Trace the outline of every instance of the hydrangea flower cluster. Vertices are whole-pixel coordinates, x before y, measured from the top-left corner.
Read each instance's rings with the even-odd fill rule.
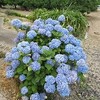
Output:
[[[23,29],[23,25],[21,21],[17,19],[12,20],[11,23],[15,28],[15,29],[19,30],[18,34],[15,40],[16,44],[16,46],[12,48],[10,52],[6,54],[5,61],[9,62],[9,64],[6,69],[6,77],[9,78],[15,77],[19,79],[20,83],[20,89],[22,97],[22,98],[26,98],[25,100],[29,99],[32,100],[44,100],[48,97],[46,97],[46,93],[51,93],[58,92],[62,97],[69,96],[70,96],[71,92],[71,90],[70,85],[76,83],[80,78],[80,82],[82,77],[84,77],[84,74],[88,72],[88,66],[86,62],[86,55],[82,47],[82,45],[81,41],[72,35],[71,33],[73,30],[73,26],[72,28],[69,24],[66,28],[61,25],[65,23],[66,18],[64,15],[60,15],[57,20],[54,20],[50,18],[46,19],[48,20],[36,19],[34,22],[31,27],[25,27],[27,28]],[[24,30],[21,33],[20,30]]]

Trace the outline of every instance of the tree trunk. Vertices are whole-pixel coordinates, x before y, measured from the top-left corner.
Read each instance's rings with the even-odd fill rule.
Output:
[[[14,4],[15,9],[18,7],[16,6],[18,5]]]

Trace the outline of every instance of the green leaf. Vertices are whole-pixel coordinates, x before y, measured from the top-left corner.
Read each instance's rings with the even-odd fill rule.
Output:
[[[27,75],[26,80],[32,80],[33,76],[31,75],[29,76],[28,77]]]
[[[35,72],[38,76],[40,74],[40,70],[39,70]]]
[[[54,51],[50,50],[44,50],[43,52],[44,56],[48,57],[46,59],[49,57],[52,58],[50,57],[54,57],[55,53]]]
[[[56,78],[57,73],[54,69],[52,72],[51,70],[51,75],[55,76]]]
[[[17,78],[20,76],[16,75],[13,77]]]
[[[45,83],[45,79],[42,79],[40,82],[41,85],[43,86]]]
[[[36,83],[40,81],[40,77],[38,76],[36,76],[35,81]]]
[[[48,70],[49,72],[52,68],[52,66],[48,64],[45,64],[45,66]]]
[[[37,86],[35,85],[33,85],[32,88],[33,93],[36,93],[37,91]]]
[[[25,86],[24,83],[20,83],[19,87],[20,89]]]
[[[22,74],[24,69],[24,67],[18,67],[16,71],[17,73]]]
[[[27,69],[23,71],[23,74],[27,74],[28,73]]]
[[[28,86],[29,81],[26,80],[24,83],[25,86]]]
[[[35,86],[36,82],[34,78],[33,77],[32,82]]]
[[[60,38],[63,34],[62,33],[53,31],[53,33],[51,33],[55,36],[53,37],[57,37]]]
[[[85,78],[83,73],[78,73],[79,79],[80,77],[80,82],[85,82]]]
[[[46,59],[46,58],[42,56],[43,57],[40,57],[38,61],[41,62],[41,61],[45,61]]]
[[[32,69],[29,65],[28,70],[28,71],[32,71]]]
[[[29,71],[27,74],[27,76],[29,76],[33,75],[34,72],[33,71]]]

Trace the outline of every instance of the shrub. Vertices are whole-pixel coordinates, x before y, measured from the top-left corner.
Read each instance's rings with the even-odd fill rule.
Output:
[[[30,15],[31,16],[28,16],[29,19],[33,21],[38,18],[46,19],[50,17],[54,19],[57,19],[59,15],[64,14],[66,18],[66,20],[63,26],[66,27],[69,25],[73,26],[74,30],[73,35],[77,37],[81,37],[80,38],[84,37],[86,31],[87,25],[88,24],[87,20],[81,13],[76,11],[74,12],[75,11],[63,10],[57,10],[57,9],[49,11],[50,10],[44,9],[37,9],[33,11]]]
[[[69,4],[71,4],[70,9],[75,10],[77,10],[83,13],[88,12],[86,13],[91,13],[89,12],[97,10],[97,7],[99,0],[69,0],[68,3]]]
[[[71,91],[70,89],[70,85],[80,81],[84,81],[84,74],[88,72],[88,67],[86,63],[86,55],[82,48],[81,41],[72,35],[70,34],[73,30],[73,29],[70,25],[66,28],[62,27],[65,22],[65,17],[66,16],[62,15],[58,17],[58,20],[54,20],[50,18],[49,18],[45,20],[39,19],[35,20],[32,26],[23,26],[21,21],[17,19],[12,20],[11,24],[17,29],[17,32],[19,30],[18,34],[15,40],[16,44],[9,53],[6,54],[5,60],[10,63],[6,70],[6,77],[9,78],[18,78],[20,82],[20,88],[21,96],[23,96],[26,98],[30,98],[30,100],[45,100],[46,98],[46,94],[50,93],[54,93],[56,90],[62,97],[69,96]]]

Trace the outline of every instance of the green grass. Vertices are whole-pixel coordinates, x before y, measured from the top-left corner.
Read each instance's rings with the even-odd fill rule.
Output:
[[[85,34],[88,22],[87,21],[86,17],[85,17],[79,12],[77,11],[73,12],[75,11],[65,10],[59,10],[57,9],[53,10],[41,9],[37,9],[33,11],[32,12],[28,17],[28,19],[32,20],[33,21],[36,19],[40,18],[45,19],[50,18],[57,19],[59,15],[64,14],[66,16],[66,20],[64,26],[65,27],[67,27],[67,25],[70,25],[75,28],[74,29],[73,35],[80,38],[83,38]]]

